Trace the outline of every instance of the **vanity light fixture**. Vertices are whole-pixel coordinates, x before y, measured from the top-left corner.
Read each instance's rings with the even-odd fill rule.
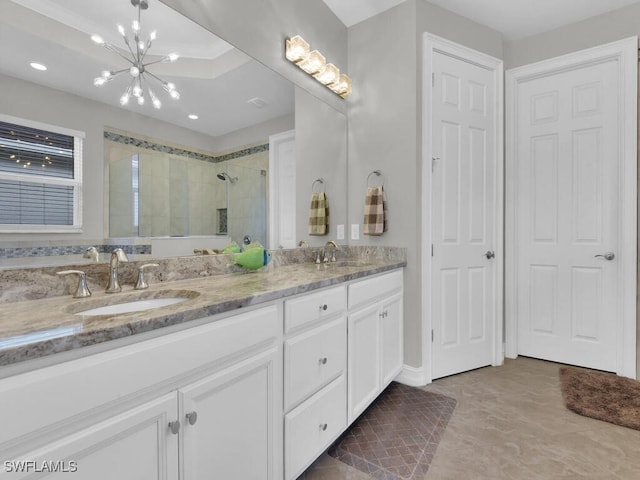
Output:
[[[352,80],[345,74],[341,74],[338,68],[331,63],[326,63],[325,57],[317,50],[310,51],[310,46],[301,36],[297,35],[286,39],[285,44],[285,55],[288,60],[295,64],[318,81],[343,98],[345,98],[352,92]]]
[[[94,79],[94,86],[102,86],[111,81],[120,74],[127,72],[131,78],[131,83],[120,98],[120,103],[123,107],[128,104],[132,96],[136,98],[139,105],[145,105],[145,89],[153,105],[157,109],[161,108],[161,101],[150,87],[151,79],[156,82],[168,93],[170,97],[177,100],[180,96],[173,83],[163,80],[148,70],[148,66],[162,62],[174,62],[180,57],[177,53],[171,53],[156,60],[145,62],[145,58],[158,34],[154,29],[149,35],[149,39],[145,41],[140,38],[141,24],[140,20],[141,10],[148,9],[148,0],[131,0],[131,4],[138,9],[138,18],[132,22],[133,37],[130,41],[125,28],[121,25],[116,26],[128,50],[124,54],[113,45],[108,43],[98,35],[92,35],[92,41],[117,54],[131,64],[129,67],[115,71],[104,70],[100,76]]]

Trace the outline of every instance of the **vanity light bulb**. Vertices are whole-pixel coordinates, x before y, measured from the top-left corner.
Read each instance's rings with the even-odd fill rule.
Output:
[[[298,35],[286,40],[285,47],[285,55],[288,60],[292,62],[297,63],[306,59],[310,51],[310,46],[301,36]]]
[[[339,69],[334,65],[328,62],[323,70],[313,76],[318,80],[318,81],[327,86],[333,84],[339,80],[340,76]]]
[[[307,73],[312,75],[318,73],[324,68],[326,64],[326,59],[319,51],[315,50],[309,54],[307,58],[298,64],[301,69]]]

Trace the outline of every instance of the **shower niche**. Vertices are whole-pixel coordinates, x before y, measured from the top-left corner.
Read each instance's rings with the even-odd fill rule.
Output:
[[[226,235],[240,242],[245,234],[266,245],[267,237],[267,194],[268,150],[251,153],[222,161],[214,162],[167,153],[144,150],[135,151],[116,144],[106,152],[109,159],[109,237],[167,237]]]

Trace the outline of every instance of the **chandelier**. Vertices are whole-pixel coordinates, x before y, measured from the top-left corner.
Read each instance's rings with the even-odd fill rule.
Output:
[[[177,100],[180,96],[173,83],[165,81],[148,70],[149,65],[164,62],[173,62],[180,58],[178,54],[172,53],[155,60],[145,62],[145,58],[158,34],[155,30],[150,32],[148,40],[144,41],[140,38],[141,26],[140,18],[141,10],[148,9],[148,0],[131,0],[131,4],[138,9],[138,18],[132,22],[133,38],[129,38],[125,29],[121,24],[116,25],[128,50],[125,54],[113,45],[108,43],[101,37],[95,34],[91,37],[94,42],[117,54],[131,65],[126,68],[115,71],[104,70],[100,76],[94,79],[94,86],[102,86],[111,81],[116,77],[127,72],[131,78],[130,84],[120,98],[120,103],[123,107],[128,104],[132,97],[136,99],[139,105],[145,105],[145,91],[156,109],[161,108],[161,102],[152,89],[151,84],[156,82],[168,93],[170,97]]]

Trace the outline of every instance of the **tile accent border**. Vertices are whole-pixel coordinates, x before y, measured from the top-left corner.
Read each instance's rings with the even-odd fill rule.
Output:
[[[95,246],[100,253],[109,253],[117,248],[122,248],[128,254],[151,254],[151,244],[127,245],[106,244],[102,245],[76,245],[54,246],[18,247],[0,248],[0,258],[20,258],[31,257],[54,256],[83,254],[88,247]]]
[[[127,145],[131,145],[142,148],[159,152],[171,154],[212,163],[217,163],[254,154],[260,152],[269,151],[269,143],[246,148],[222,155],[217,156],[200,153],[180,148],[173,147],[154,142],[112,132],[104,131],[104,138],[107,140]]]

